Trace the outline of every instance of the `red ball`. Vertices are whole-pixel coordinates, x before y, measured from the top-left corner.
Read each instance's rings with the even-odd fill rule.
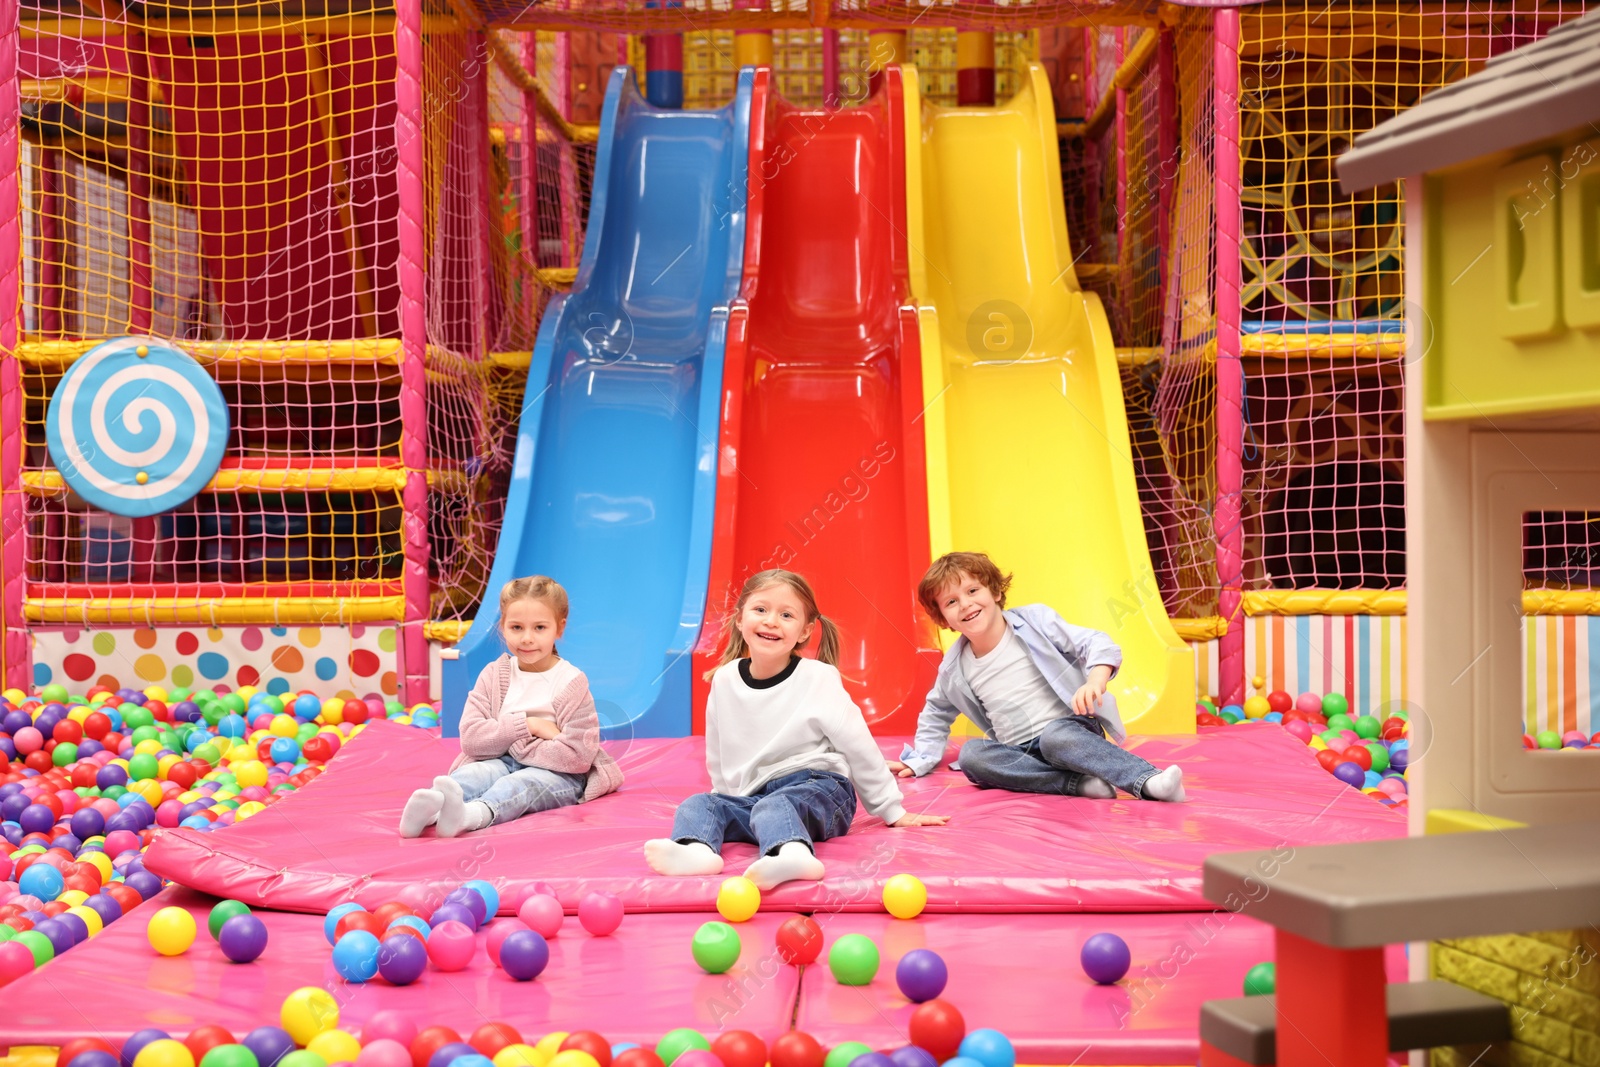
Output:
[[[69,719],[64,719],[56,723],[52,731],[52,738],[58,742],[77,744],[83,740],[83,729],[78,723]]]
[[[1372,755],[1370,751],[1365,745],[1353,743],[1338,754],[1341,761],[1354,763],[1364,771],[1370,770],[1372,765]]]
[[[96,1050],[109,1053],[114,1056],[118,1054],[118,1050],[105,1040],[98,1038],[79,1038],[69,1041],[60,1048],[56,1061],[57,1067],[66,1067],[78,1055],[84,1052]]]
[[[87,737],[97,740],[103,740],[111,730],[111,719],[103,713],[97,711],[86,716],[82,725],[84,733]]]
[[[28,754],[23,761],[25,767],[36,771],[42,774],[53,767],[52,755],[48,751],[41,749]]]
[[[802,1031],[788,1031],[779,1036],[773,1043],[770,1053],[771,1067],[822,1067],[825,1060],[825,1054],[822,1047],[814,1037]]]
[[[148,699],[144,706],[153,716],[156,720],[164,722],[169,722],[171,718],[170,712],[165,702],[153,699]]]
[[[1343,755],[1330,749],[1324,749],[1317,752],[1316,757],[1320,765],[1331,774],[1336,764],[1343,761]]]
[[[596,1060],[600,1067],[610,1067],[611,1061],[610,1043],[600,1033],[585,1030],[570,1033],[560,1044],[558,1051],[574,1049],[588,1053]],[[765,1060],[757,1067],[764,1067]],[[726,1067],[736,1067],[730,1063]]]
[[[492,1058],[506,1046],[524,1042],[521,1033],[509,1024],[502,1022],[491,1022],[479,1027],[468,1040],[468,1044],[485,1056]]]
[[[4,920],[5,925],[9,926],[18,932],[25,932],[32,929],[33,925],[32,921],[20,915]]]
[[[219,1046],[235,1044],[237,1039],[225,1028],[218,1025],[206,1025],[191,1031],[183,1042],[198,1064],[210,1050]]]
[[[200,775],[190,763],[184,762],[176,762],[167,769],[166,780],[171,781],[181,789],[186,790],[192,787]]]
[[[808,916],[798,915],[786,920],[779,928],[776,935],[777,950],[784,961],[792,965],[804,965],[813,963],[820,955],[824,943],[820,926]]]
[[[74,768],[70,776],[71,785],[75,788],[94,786],[99,769],[97,765],[89,761],[80,761]]]
[[[335,926],[335,942],[352,930],[364,930],[381,939],[387,925],[379,920],[375,914],[364,911],[353,911],[341,917]]]
[[[104,887],[102,891],[113,898],[122,907],[124,915],[142,904],[144,899],[136,890],[123,883],[114,882]]]
[[[92,877],[77,875],[64,879],[64,889],[80,891],[91,896],[100,890],[101,884],[97,871],[96,876]]]
[[[357,701],[351,701],[346,703],[342,711],[342,718],[343,722],[355,725],[365,723],[369,717],[369,711],[364,703]]]
[[[414,1067],[426,1067],[433,1054],[447,1044],[462,1042],[457,1032],[447,1026],[431,1026],[420,1031],[412,1041],[409,1048],[412,1058]]]
[[[271,745],[278,738],[274,737],[261,739],[257,746],[257,756],[258,760],[272,766],[274,761],[271,759],[270,752]]]
[[[1294,698],[1289,694],[1281,690],[1275,690],[1266,695],[1270,710],[1282,713],[1289,711],[1294,705]]]
[[[736,1030],[724,1032],[713,1041],[711,1051],[728,1067],[765,1067],[769,1051],[764,1041],[752,1032]]]
[[[404,903],[396,902],[388,902],[374,909],[372,913],[385,929],[397,918],[402,915],[416,915],[415,911]]]
[[[308,762],[324,763],[334,755],[333,747],[325,736],[319,734],[309,739],[303,744],[301,749],[302,755]]]
[[[959,1010],[946,1001],[935,999],[921,1004],[912,1012],[909,1022],[909,1035],[911,1043],[928,1051],[937,1061],[942,1062],[955,1056],[966,1033],[964,1019]]]
[[[44,903],[40,909],[45,915],[53,918],[65,913],[72,905],[60,900],[56,900]]]
[[[660,1058],[652,1049],[640,1047],[626,1050],[612,1061],[612,1067],[664,1067],[663,1062]]]

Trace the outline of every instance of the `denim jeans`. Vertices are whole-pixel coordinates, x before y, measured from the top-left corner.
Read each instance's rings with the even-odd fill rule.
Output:
[[[848,831],[856,810],[856,793],[850,780],[840,774],[817,770],[801,770],[769,781],[749,797],[710,793],[695,794],[678,805],[671,837],[680,844],[700,842],[719,852],[724,841],[756,844],[762,855],[772,855],[784,844],[797,840],[811,847],[812,842],[845,835]]]
[[[1099,718],[1071,714],[1048,723],[1038,738],[1024,745],[1007,745],[990,739],[973,739],[961,747],[958,762],[961,770],[976,786],[1022,792],[1077,796],[1083,775],[1098,777],[1141,799],[1143,783],[1158,771],[1151,763],[1108,740]]]
[[[466,802],[481,800],[489,806],[493,814],[492,825],[507,822],[526,814],[572,805],[579,802],[586,787],[587,775],[568,774],[520,764],[510,756],[506,756],[467,763],[453,771],[450,776],[461,785]]]

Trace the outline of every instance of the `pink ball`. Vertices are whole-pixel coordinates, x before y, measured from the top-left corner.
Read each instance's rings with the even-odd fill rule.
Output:
[[[397,1040],[388,1037],[375,1040],[368,1040],[360,1052],[356,1061],[356,1067],[412,1067],[412,1060],[408,1047]],[[364,1037],[370,1027],[370,1022],[368,1028],[363,1030]]]
[[[442,901],[443,895],[422,884],[413,883],[401,888],[396,897],[397,901],[410,907],[424,921],[430,921],[434,908]]]
[[[16,979],[31,973],[34,969],[34,957],[28,947],[14,940],[0,943],[0,986],[5,986]]]
[[[12,903],[26,910],[41,910],[45,902],[35,895],[20,893],[19,894],[13,898]]]
[[[1311,715],[1320,715],[1322,711],[1322,698],[1314,693],[1304,692],[1295,699],[1294,708],[1304,714]]]
[[[84,798],[71,790],[60,790],[55,794],[63,807],[63,813],[67,815],[75,813],[84,802]]]
[[[579,921],[588,932],[595,936],[606,936],[615,931],[622,922],[624,914],[623,905],[619,898],[612,894],[597,891],[586,894],[580,902],[578,910]]]
[[[139,850],[142,845],[140,837],[137,833],[126,830],[117,830],[107,835],[104,846],[106,856],[113,859],[122,852]]]
[[[522,904],[532,897],[539,895],[554,897],[558,895],[547,882],[535,881],[521,888],[514,897],[516,908],[520,911]]]
[[[115,800],[97,798],[88,807],[98,812],[104,817],[108,819],[122,810]]]
[[[556,897],[536,894],[528,897],[518,909],[517,916],[528,928],[537,932],[548,940],[556,937],[564,920],[564,912]]]
[[[394,1009],[378,1011],[368,1019],[361,1031],[361,1039],[365,1045],[384,1040],[389,1040],[407,1049],[418,1032],[418,1027],[408,1014]],[[358,1058],[358,1063],[364,1062]]]
[[[1396,796],[1402,796],[1408,794],[1407,786],[1402,778],[1386,777],[1380,780],[1376,788],[1388,794]]]
[[[1314,733],[1312,727],[1306,722],[1299,720],[1294,720],[1283,724],[1285,731],[1303,742],[1309,742]]]
[[[705,1049],[688,1049],[681,1053],[673,1062],[673,1067],[724,1067],[723,1061],[715,1053]]]
[[[511,921],[491,922],[487,928],[486,947],[489,956],[495,967],[501,966],[500,959],[500,948],[507,936],[519,929],[523,928],[519,923]]]
[[[1350,742],[1342,736],[1337,736],[1325,742],[1328,749],[1337,752],[1342,752],[1345,748],[1349,747]]]
[[[19,894],[18,884],[15,881],[8,880],[4,881],[0,881],[0,904],[12,903]]]
[[[181,820],[180,815],[183,804],[175,799],[169,799],[162,802],[156,809],[156,821],[159,826],[166,828],[173,828],[178,826]]]
[[[432,929],[427,942],[427,952],[430,960],[437,969],[448,972],[460,971],[470,963],[475,950],[475,935],[467,926],[454,920],[447,920]]]
[[[41,749],[44,744],[44,737],[38,729],[32,726],[25,726],[18,730],[12,737],[13,744],[18,754],[25,756]]]

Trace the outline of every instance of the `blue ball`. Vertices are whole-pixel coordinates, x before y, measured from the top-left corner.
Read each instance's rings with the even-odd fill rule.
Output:
[[[34,896],[45,902],[53,901],[62,892],[64,885],[64,877],[57,869],[44,863],[35,863],[24,872],[18,881],[18,889],[22,894]]]
[[[1364,773],[1364,779],[1361,788],[1373,788],[1383,779],[1379,773],[1369,770]]]
[[[1281,722],[1283,718],[1282,713],[1274,711],[1272,711],[1263,716],[1263,721],[1276,723]]]
[[[224,736],[234,739],[244,738],[248,731],[248,725],[243,717],[235,713],[230,713],[217,722],[217,731],[220,736]]]
[[[296,739],[287,737],[279,737],[270,744],[269,755],[273,763],[284,763],[293,764],[300,757],[300,745]]]
[[[486,916],[494,916],[498,912],[500,904],[500,895],[496,888],[488,881],[480,879],[465,881],[461,888],[476,890],[484,901]]]
[[[348,902],[337,905],[328,912],[324,921],[324,935],[330,946],[336,943],[335,931],[338,921],[350,912],[367,910],[361,905],[353,902]]]
[[[958,1059],[970,1059],[986,1067],[1015,1067],[1016,1057],[1013,1045],[1003,1033],[993,1029],[980,1029],[969,1032],[959,1046]]]
[[[426,921],[415,915],[403,915],[395,918],[387,927],[386,934],[394,931],[396,927],[403,926],[417,931],[425,941],[431,933],[431,928]]]
[[[626,1042],[622,1042],[611,1045],[611,1052],[614,1059],[627,1050],[642,1047],[636,1043]]]
[[[464,1056],[480,1056],[476,1049],[469,1044],[462,1042],[452,1042],[441,1047],[433,1053],[428,1062],[427,1067],[447,1067],[456,1060]]]
[[[292,706],[295,717],[302,721],[310,721],[315,719],[322,711],[320,698],[310,694],[303,694],[296,698]]]
[[[380,942],[375,935],[363,930],[353,930],[344,934],[333,948],[332,958],[335,969],[345,981],[357,983],[366,982],[378,974]]]

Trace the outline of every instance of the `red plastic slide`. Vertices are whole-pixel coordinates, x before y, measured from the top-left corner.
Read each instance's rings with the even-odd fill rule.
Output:
[[[933,627],[916,605],[914,588],[929,560],[919,343],[915,310],[908,301],[905,222],[905,143],[899,70],[892,67],[873,97],[860,106],[831,110],[797,108],[778,98],[760,72],[752,107],[747,235],[742,304],[733,309],[724,375],[724,405],[707,623],[696,652],[694,730],[702,732],[706,686],[699,676],[714,664],[721,647],[721,625],[747,576],[764,568],[784,566],[810,579],[822,609],[844,631],[840,672],[876,733],[911,733],[940,655]]]

